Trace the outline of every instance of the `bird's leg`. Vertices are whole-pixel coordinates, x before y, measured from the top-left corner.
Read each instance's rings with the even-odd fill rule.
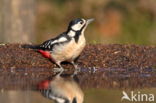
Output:
[[[60,61],[55,63],[60,67],[58,68],[53,68],[53,69],[55,73],[60,72],[59,75],[61,75],[63,73],[64,69],[61,65],[61,62]]]
[[[73,76],[74,75],[76,75],[79,71],[80,73],[80,69],[77,64],[76,65],[74,61],[71,62],[75,69],[74,72]]]

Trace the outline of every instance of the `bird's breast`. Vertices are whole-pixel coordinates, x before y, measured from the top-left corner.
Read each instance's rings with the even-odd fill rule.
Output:
[[[80,35],[79,40],[78,42],[74,44],[75,46],[72,57],[74,59],[78,57],[84,48],[86,44],[86,41],[84,37],[82,35],[81,37]]]
[[[76,43],[74,39],[73,39],[69,42],[62,44],[59,45],[54,47],[54,52],[53,50],[52,57],[53,57],[57,60],[62,61],[73,60],[78,57],[84,48],[86,43],[86,42],[84,37],[80,37],[78,42]]]

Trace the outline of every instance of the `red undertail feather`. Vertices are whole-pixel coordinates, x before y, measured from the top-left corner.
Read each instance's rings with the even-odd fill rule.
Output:
[[[38,84],[38,89],[40,90],[44,89],[48,89],[50,81],[49,80],[45,80],[41,82]]]
[[[37,51],[43,55],[43,56],[47,58],[51,58],[50,52],[49,51],[39,50]]]

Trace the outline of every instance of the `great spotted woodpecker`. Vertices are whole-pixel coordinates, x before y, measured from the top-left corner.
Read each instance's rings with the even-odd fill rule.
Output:
[[[66,61],[67,61],[73,64],[75,69],[75,71],[74,73],[76,74],[78,70],[78,68],[74,61],[80,54],[84,48],[86,44],[86,41],[84,36],[84,32],[89,23],[90,23],[95,19],[86,19],[88,20],[78,18],[73,20],[69,23],[69,25],[67,31],[52,39],[48,40],[44,42],[40,45],[36,46],[35,49],[38,49],[38,53],[39,52],[45,57],[50,59],[54,62],[60,67],[58,68],[54,68],[54,71],[58,72],[63,72],[64,70],[65,69],[61,66],[61,62]]]
[[[53,100],[57,103],[83,103],[84,98],[84,94],[83,92],[77,83],[74,79],[75,78],[71,77],[68,79],[64,78],[60,76],[60,72],[59,74],[55,76],[53,80],[45,80],[39,83],[38,88],[43,96],[49,99]]]

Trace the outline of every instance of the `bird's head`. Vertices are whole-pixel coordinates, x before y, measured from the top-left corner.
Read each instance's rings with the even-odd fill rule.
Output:
[[[73,20],[69,23],[68,30],[79,31],[84,30],[88,25],[89,24],[95,19],[85,19],[87,20],[80,18],[78,18]]]

